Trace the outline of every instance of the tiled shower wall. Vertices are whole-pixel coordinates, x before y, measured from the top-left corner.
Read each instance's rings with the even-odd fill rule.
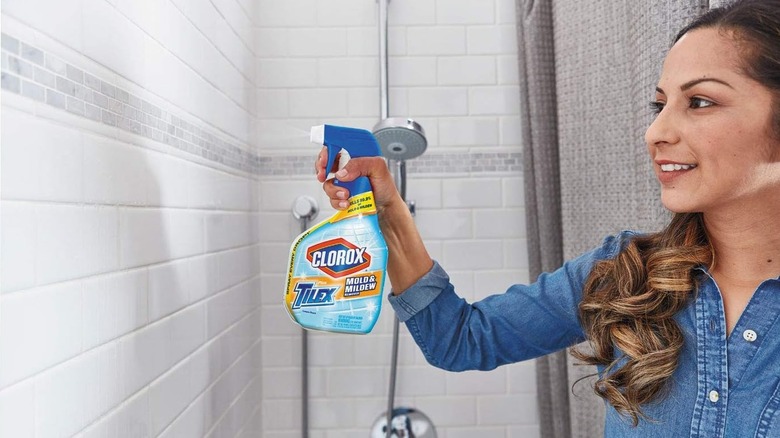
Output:
[[[260,343],[258,204],[260,160],[253,145],[255,63],[253,29],[254,3],[247,0],[118,1],[114,0],[2,0],[2,231],[0,315],[0,437],[261,437],[259,357]]]
[[[525,233],[514,0],[391,0],[389,4],[390,116],[414,117],[426,129],[429,145],[425,155],[409,162],[408,199],[416,201],[418,225],[430,252],[448,270],[457,289],[466,299],[476,299],[528,280]],[[300,437],[301,370],[300,331],[280,309],[290,240],[301,230],[291,218],[290,207],[297,196],[308,195],[319,200],[321,220],[333,213],[313,176],[313,159],[318,149],[306,141],[306,132],[311,125],[328,123],[370,128],[379,120],[377,2],[373,0],[259,0],[256,37],[258,102],[257,142],[264,155],[286,155],[261,183],[261,231],[263,424],[266,438]],[[434,421],[440,437],[538,437],[534,366],[531,361],[486,372],[448,373],[428,366],[402,325],[396,405],[419,408]],[[377,327],[368,336],[310,334],[310,436],[322,438],[365,438],[387,404],[393,311],[386,304]]]
[[[200,436],[283,437],[300,435],[300,333],[280,308],[284,260],[298,226],[289,213],[294,198],[305,193],[319,198],[322,219],[330,213],[311,172],[314,149],[305,139],[309,125],[326,122],[371,128],[379,114],[375,0],[71,0],[2,0],[2,184],[0,260],[0,437]],[[473,300],[526,278],[513,0],[392,0],[390,9],[391,115],[415,117],[426,128],[430,145],[426,154],[410,164],[409,198],[418,202],[418,224],[432,254],[449,270],[461,294]],[[487,373],[444,373],[426,365],[402,327],[398,404],[420,408],[434,420],[442,437],[532,437],[537,435],[533,364],[518,364]],[[311,429],[314,437],[364,437],[376,417],[385,409],[392,314],[387,307],[374,333],[360,338],[311,334]]]

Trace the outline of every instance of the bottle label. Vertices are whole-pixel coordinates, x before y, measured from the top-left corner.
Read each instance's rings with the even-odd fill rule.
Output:
[[[370,191],[350,197],[349,201],[349,205],[347,209],[341,210],[332,216],[330,220],[331,223],[336,222],[356,216],[376,213],[376,209],[373,192]]]
[[[378,223],[373,195],[370,191],[350,197],[350,207],[320,223],[301,235],[293,242],[284,302],[292,319],[305,328],[337,332],[365,334],[372,329],[378,318],[381,307],[387,256],[387,248]]]
[[[346,239],[339,237],[340,238],[330,239],[310,247],[306,252],[306,257],[311,265],[332,277],[339,278],[360,271],[369,267],[371,261],[371,257],[368,253],[366,247],[357,247]]]
[[[376,297],[381,295],[381,286],[383,282],[383,273],[379,271],[370,271],[335,281],[329,277],[315,277],[297,280],[291,283],[286,298],[288,308],[294,310],[309,307],[317,307],[334,306],[341,301]]]

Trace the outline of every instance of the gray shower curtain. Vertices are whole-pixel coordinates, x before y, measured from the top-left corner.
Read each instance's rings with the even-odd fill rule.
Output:
[[[652,118],[649,106],[664,56],[678,30],[688,21],[709,8],[707,0],[622,0],[618,1],[576,0],[516,0],[524,147],[524,168],[530,272],[532,279],[542,272],[556,269],[563,262],[599,244],[603,237],[623,229],[654,231],[663,226],[668,218],[659,201],[657,186],[644,145],[643,135]],[[596,369],[579,365],[564,351],[537,359],[537,375],[541,436],[546,438],[595,437],[603,435],[604,403],[593,394],[591,377],[573,385],[578,380],[593,374]]]

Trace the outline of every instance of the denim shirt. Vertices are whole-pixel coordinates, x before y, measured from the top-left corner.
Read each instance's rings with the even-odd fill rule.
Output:
[[[627,418],[608,405],[605,423],[605,437],[780,437],[780,322],[780,279],[769,279],[759,285],[731,334],[727,337],[723,304],[718,286],[705,268],[696,268],[700,287],[687,306],[674,317],[684,333],[684,344],[677,367],[662,398],[643,406],[643,410],[652,420],[640,418],[638,426],[633,427]],[[612,258],[635,233],[624,232],[604,240],[601,246],[570,261],[554,272],[541,274],[532,285],[513,285],[505,292],[470,304],[456,295],[447,275],[438,263],[420,280],[401,295],[388,297],[399,318],[404,322],[426,358],[432,365],[448,370],[490,370],[500,365],[535,358],[576,344],[586,339],[578,318],[578,307],[586,278],[597,260]]]

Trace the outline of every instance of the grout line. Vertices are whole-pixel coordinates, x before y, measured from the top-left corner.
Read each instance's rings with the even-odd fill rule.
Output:
[[[119,266],[116,270],[92,273],[77,277],[64,279],[48,283],[36,284],[19,289],[8,290],[0,293],[0,300],[13,296],[34,290],[72,283],[87,281],[94,281],[114,276],[125,275],[129,274],[135,271],[145,270],[163,267],[169,264],[178,263],[183,263],[202,258],[222,255],[233,251],[246,250],[260,245],[259,241],[201,253],[188,255],[173,259],[153,262],[141,265],[124,267]],[[219,295],[229,289],[239,285],[246,281],[253,280],[261,275],[259,272],[254,274],[249,278],[236,284],[230,285],[218,291],[211,292],[205,297],[189,304],[193,304],[201,302],[213,296]],[[164,316],[157,320],[166,318]]]
[[[184,211],[201,213],[242,214],[248,214],[248,215],[261,213],[261,210],[228,209],[223,207],[184,206],[141,204],[131,204],[112,202],[88,201],[47,199],[43,198],[37,199],[26,198],[4,197],[0,202],[5,203],[28,204],[32,205],[49,206],[91,207],[108,208],[143,210],[176,211]]]

